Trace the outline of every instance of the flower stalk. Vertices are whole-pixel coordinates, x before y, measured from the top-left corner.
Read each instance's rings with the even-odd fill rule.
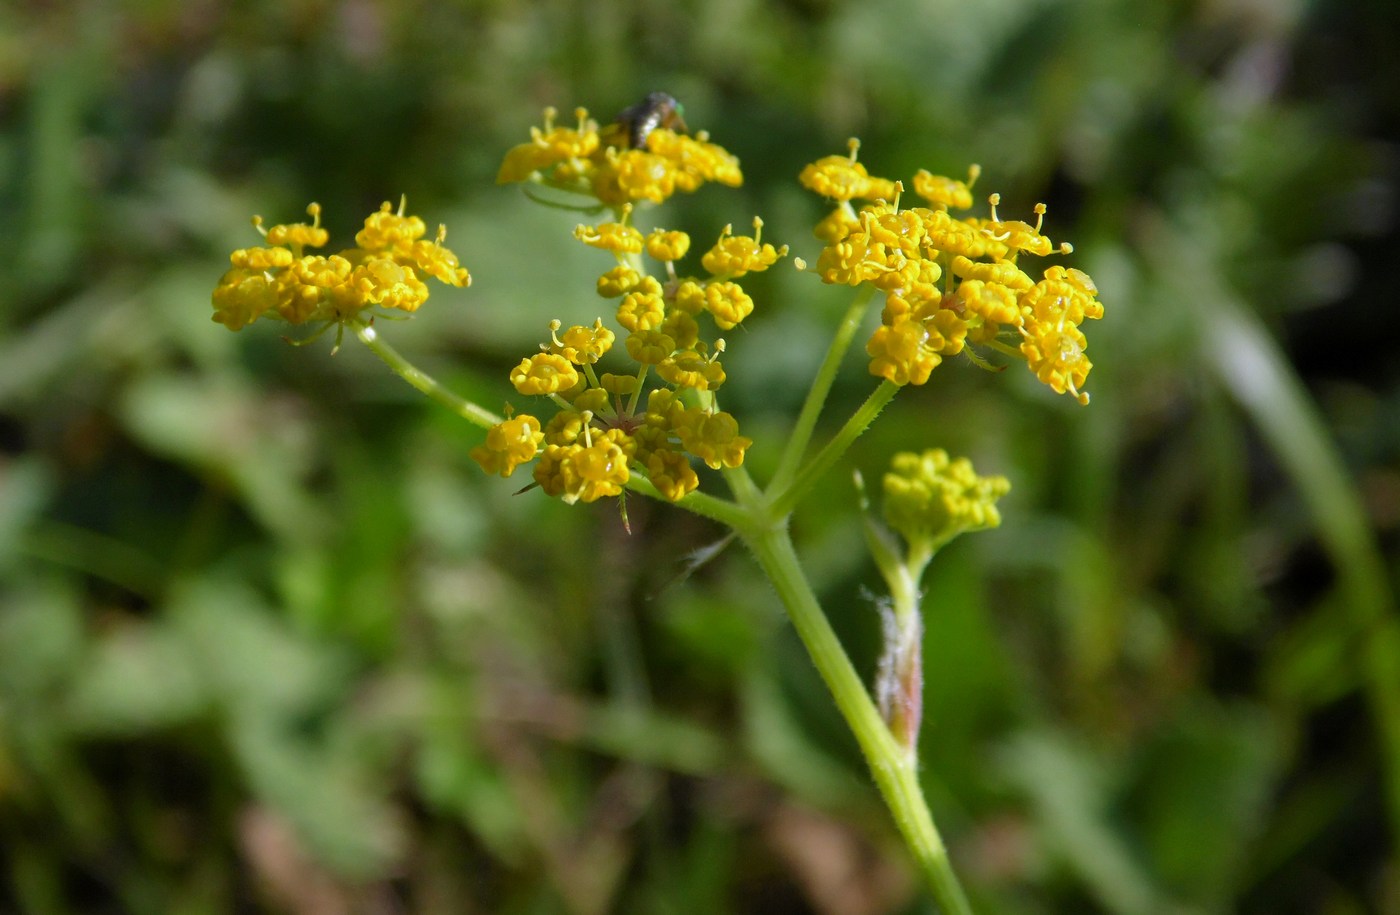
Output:
[[[754,531],[741,531],[741,536],[774,586],[797,633],[862,750],[874,780],[900,832],[945,915],[965,915],[972,910],[954,870],[919,783],[916,758],[888,727],[827,619],[799,563],[785,523]]]
[[[396,374],[422,393],[475,425],[487,429],[503,421],[501,417],[456,394],[405,358],[382,338],[371,324],[357,321],[350,325],[358,339],[377,356]]]
[[[840,365],[877,291],[871,285],[860,289],[843,317],[814,379],[770,485],[770,490],[779,491],[787,487],[797,472],[813,434]]]

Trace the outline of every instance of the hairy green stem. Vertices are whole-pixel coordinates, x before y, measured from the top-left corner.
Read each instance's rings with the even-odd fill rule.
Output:
[[[696,490],[685,495],[679,502],[671,503],[648,479],[637,473],[633,473],[626,484],[628,489],[667,504],[672,504],[735,529],[749,522],[751,515],[747,510],[729,500],[710,495]]]
[[[782,517],[771,513],[762,493],[746,469],[742,465],[735,468],[726,468],[723,472],[726,481],[734,495],[736,502],[746,510],[745,524],[751,524],[755,518]],[[743,525],[735,525],[736,529]]]
[[[812,459],[785,488],[770,487],[772,509],[775,515],[781,517],[789,513],[819,478],[839,460],[850,446],[869,426],[900,389],[898,385],[886,380],[874,391],[831,440]]]
[[[876,783],[900,831],[919,864],[944,915],[970,915],[971,908],[951,864],[919,784],[916,759],[893,737],[821,608],[798,561],[785,522],[740,530],[740,536],[753,552],[776,589],[797,632],[861,748]]]

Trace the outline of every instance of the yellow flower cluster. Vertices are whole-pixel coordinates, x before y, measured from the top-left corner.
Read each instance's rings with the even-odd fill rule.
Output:
[[[896,454],[883,480],[883,513],[888,524],[910,544],[935,548],[961,533],[1000,526],[1000,515],[994,503],[1010,489],[1009,481],[1003,476],[980,477],[976,474],[970,461],[965,458],[951,459],[943,449],[931,449],[920,454],[905,452]]]
[[[716,393],[727,377],[719,358],[724,351],[724,340],[702,340],[699,317],[706,312],[719,330],[734,328],[753,311],[753,301],[734,280],[768,268],[788,251],[761,241],[761,221],[755,219],[753,236],[735,236],[730,225],[700,260],[708,277],[681,277],[674,265],[690,250],[691,238],[684,232],[657,230],[645,235],[627,223],[631,205],[626,205],[621,222],[578,227],[574,234],[584,243],[612,253],[618,263],[600,277],[596,286],[601,297],[618,300],[614,320],[626,333],[624,348],[635,365],[630,374],[598,373],[595,368],[617,338],[598,318],[592,326],[551,324],[551,341],[512,369],[510,380],[520,394],[550,397],[561,409],[546,424],[529,415],[517,415],[491,429],[484,444],[470,454],[488,472],[508,476],[519,466],[539,456],[532,475],[544,491],[572,503],[619,495],[635,471],[641,473],[668,499],[677,501],[700,484],[691,459],[697,459],[714,469],[739,467],[751,442],[732,415],[718,409]],[[660,278],[642,271],[642,251],[665,266]],[[661,381],[642,399],[647,380],[653,375]]]
[[[869,283],[886,293],[882,322],[867,344],[871,373],[900,385],[925,383],[944,357],[966,352],[977,364],[985,364],[969,344],[1025,359],[1035,376],[1058,393],[1069,393],[1083,404],[1090,398],[1082,390],[1091,367],[1080,323],[1104,314],[1091,278],[1077,269],[1051,265],[1035,280],[1017,264],[1021,254],[1041,256],[1072,251],[1067,243],[1057,247],[1041,233],[1045,205],[1037,204],[1035,225],[997,217],[998,195],[991,195],[991,218],[955,217],[948,212],[972,206],[971,187],[980,172],[974,165],[966,182],[919,171],[912,187],[928,206],[900,209],[901,183],[871,176],[857,159],[858,143],[852,139],[848,156],[829,156],[807,166],[798,178],[804,186],[838,203],[833,212],[819,223],[816,233],[826,244],[815,268],[825,282],[852,286]],[[870,201],[859,212],[851,201]]]
[[[212,295],[213,320],[236,331],[265,315],[295,324],[342,323],[375,306],[412,313],[417,310],[430,294],[424,278],[430,277],[453,286],[469,286],[471,278],[454,253],[443,245],[447,230],[440,225],[435,241],[425,241],[426,226],[419,217],[405,215],[402,201],[396,212],[388,202],[366,219],[353,247],[328,256],[306,254],[304,249],[324,247],[330,238],[320,223],[320,205],[313,203],[307,209],[313,223],[277,225],[264,229],[258,216],[253,224],[263,235],[267,245],[233,251],[230,257],[232,267],[222,277]]]
[[[641,148],[629,148],[626,132],[613,123],[601,129],[582,107],[575,111],[576,127],[564,127],[555,125],[556,109],[546,108],[542,127],[531,128],[531,141],[516,146],[507,153],[497,177],[498,183],[533,182],[592,197],[613,209],[642,200],[661,203],[677,192],[693,192],[708,181],[736,187],[743,183],[737,158],[711,141],[703,130],[692,137],[663,126],[648,132]]]

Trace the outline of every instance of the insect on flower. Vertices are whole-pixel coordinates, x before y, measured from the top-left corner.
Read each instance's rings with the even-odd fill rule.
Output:
[[[642,101],[623,110],[616,116],[615,123],[626,130],[629,146],[634,149],[646,149],[647,138],[652,131],[659,128],[676,129],[683,131],[687,129],[683,119],[684,107],[673,97],[666,92],[655,91],[648,94]]]

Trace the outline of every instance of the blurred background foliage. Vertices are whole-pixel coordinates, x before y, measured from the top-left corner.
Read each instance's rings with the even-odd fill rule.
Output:
[[[817,588],[859,665],[872,668],[879,631],[848,470],[877,476],[894,450],[945,446],[1014,481],[1002,529],[948,549],[927,587],[925,787],[977,907],[986,912],[1400,912],[1400,649],[1393,597],[1400,544],[1400,320],[1393,293],[1400,91],[1400,6],[1388,1],[1202,0],[1198,2],[861,0],[570,2],[257,0],[22,2],[0,7],[0,910],[14,912],[870,913],[930,911],[850,739],[753,563],[732,549],[681,581],[685,558],[720,532],[683,512],[630,499],[631,537],[610,504],[570,508],[481,473],[465,456],[481,434],[418,396],[357,346],[290,348],[273,325],[234,335],[209,322],[209,294],[232,249],[256,242],[248,216],[293,222],[316,199],[339,245],[382,200],[407,199],[431,226],[444,221],[476,284],[436,293],[417,319],[381,327],[396,347],[491,408],[511,397],[504,373],[555,318],[591,322],[604,258],[568,237],[575,220],[493,184],[499,158],[550,105],[606,116],[659,87],[684,100],[688,120],[740,156],[748,180],[738,193],[713,187],[645,218],[707,236],[762,214],[768,238],[814,261],[820,204],[795,186],[799,168],[858,134],[871,172],[906,179],[919,167],[959,176],[975,161],[1014,217],[1047,200],[1051,238],[1073,240],[1109,311],[1091,335],[1093,406],[1082,410],[1016,369],[995,376],[955,361],[897,400],[794,522]],[[757,441],[750,458],[762,480],[848,294],[784,267],[754,280],[760,310],[730,342],[727,404]],[[832,421],[845,417],[874,384],[854,358],[833,392]]]

